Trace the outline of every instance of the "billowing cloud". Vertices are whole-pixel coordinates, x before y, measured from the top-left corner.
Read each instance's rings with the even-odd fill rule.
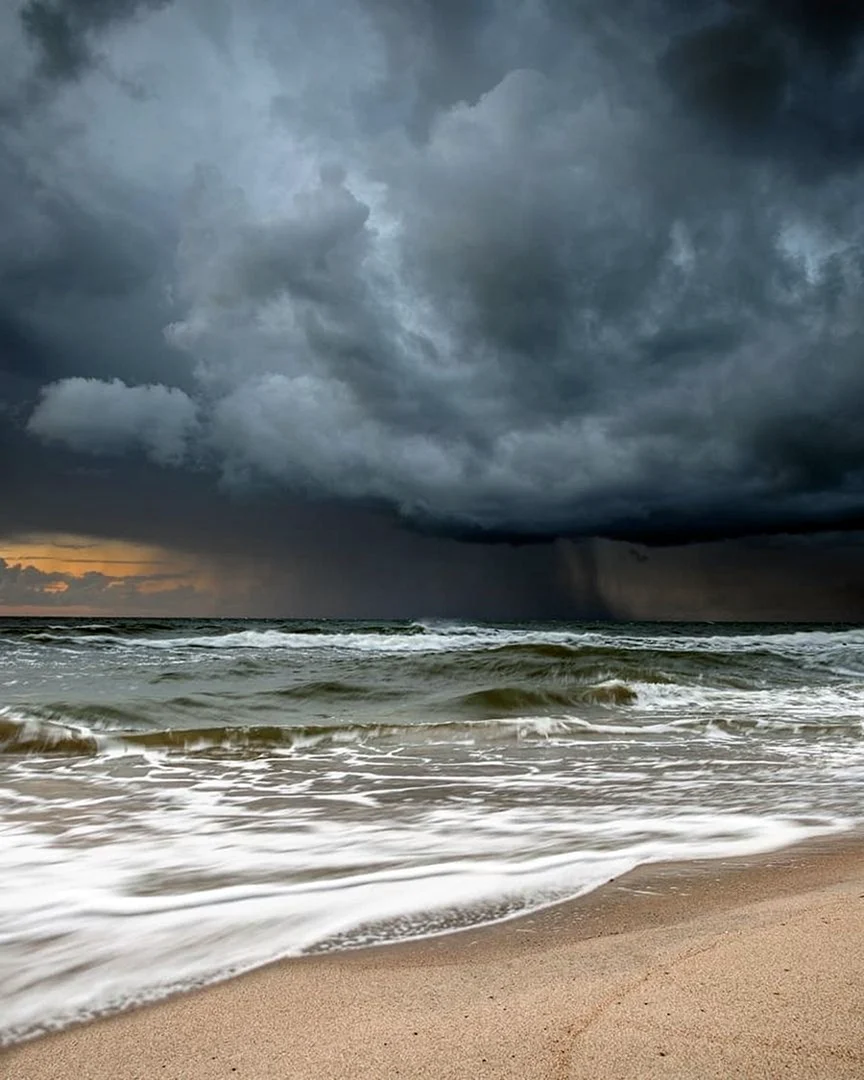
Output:
[[[864,20],[856,4],[622,1],[612,19],[593,4],[340,0],[338,15],[307,2],[175,0],[174,4],[30,1],[17,28],[43,78],[54,70],[54,90],[22,115],[0,158],[0,186],[19,206],[0,265],[0,324],[12,345],[0,359],[0,389],[35,441],[100,456],[105,468],[128,468],[136,450],[162,465],[195,472],[195,483],[385,509],[424,530],[462,536],[607,536],[653,542],[851,526],[864,521],[864,436],[858,415],[864,395],[864,198]]]
[[[111,453],[130,448],[142,449],[159,465],[181,464],[185,455],[188,441],[196,427],[196,406],[183,391],[158,385],[129,387],[118,379],[111,382],[81,378],[70,378],[47,386],[28,423],[28,430],[44,440],[62,443],[77,451],[96,453]]]
[[[40,75],[51,80],[77,79],[94,61],[94,41],[103,30],[132,17],[140,10],[154,9],[171,2],[171,0],[26,0],[20,8],[20,19],[24,32],[36,50]]]

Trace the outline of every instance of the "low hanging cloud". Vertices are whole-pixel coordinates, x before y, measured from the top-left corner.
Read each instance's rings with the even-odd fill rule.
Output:
[[[258,0],[219,6],[233,15],[234,37],[205,23],[202,5],[178,3],[160,13],[166,49],[144,19],[128,21],[114,59],[151,68],[150,99],[121,103],[102,86],[112,124],[134,114],[154,152],[131,173],[119,159],[113,186],[172,221],[163,307],[146,307],[130,282],[129,303],[155,320],[177,365],[177,385],[157,385],[118,358],[115,378],[61,377],[45,385],[28,423],[30,435],[79,452],[115,454],[138,449],[161,465],[208,467],[236,486],[266,482],[306,496],[388,507],[419,527],[464,535],[627,537],[648,542],[853,525],[864,521],[864,306],[864,67],[858,6],[777,3],[623,4],[616,20],[604,20],[591,4],[445,4],[342,0],[342,21],[300,5],[290,12]],[[86,41],[109,25],[79,19]],[[101,145],[84,123],[83,145]],[[233,94],[217,89],[230,69]]]
[[[28,424],[28,431],[44,440],[62,443],[77,451],[98,454],[122,452],[128,449],[140,449],[155,462],[162,465],[178,464],[183,461],[189,441],[196,429],[196,405],[182,390],[158,385],[129,387],[118,379],[108,382],[94,379],[71,378],[46,386]]]
[[[202,597],[193,586],[184,583],[173,574],[111,576],[95,570],[77,574],[60,571],[44,571],[32,565],[8,561],[0,556],[0,609],[17,608],[54,610],[67,608],[118,611],[137,611],[153,609],[157,611],[193,609]]]

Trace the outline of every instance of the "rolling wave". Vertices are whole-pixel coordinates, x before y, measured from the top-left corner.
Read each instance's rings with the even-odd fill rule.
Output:
[[[152,650],[183,656],[194,652],[278,656],[297,652],[326,651],[370,657],[442,655],[455,657],[479,655],[501,660],[513,656],[554,661],[639,657],[729,667],[767,659],[810,666],[839,666],[857,675],[864,675],[864,631],[859,627],[820,629],[761,628],[757,634],[740,627],[722,634],[707,626],[677,628],[673,634],[665,627],[616,625],[514,627],[503,625],[423,623],[286,622],[249,625],[243,621],[121,620],[111,623],[34,624],[24,620],[8,620],[0,626],[0,641],[9,647],[22,642],[35,647],[110,650]]]
[[[142,731],[92,727],[56,719],[0,713],[0,756],[45,755],[72,757],[162,752],[190,755],[227,754],[252,755],[283,751],[302,751],[357,742],[370,746],[386,744],[401,748],[424,746],[432,742],[455,743],[468,738],[478,745],[537,739],[636,738],[667,736],[697,736],[726,734],[731,738],[755,733],[864,736],[864,723],[860,709],[835,716],[803,713],[783,718],[745,709],[719,716],[713,709],[676,715],[652,716],[650,711],[632,715],[629,722],[623,718],[595,719],[570,714],[501,716],[496,718],[443,720],[413,724],[378,722],[287,725],[217,725]]]

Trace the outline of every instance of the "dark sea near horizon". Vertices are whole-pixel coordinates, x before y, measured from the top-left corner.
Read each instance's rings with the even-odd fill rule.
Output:
[[[640,864],[662,860],[744,855],[854,828],[864,815],[864,628],[846,626],[602,624],[446,624],[431,622],[5,619],[0,630],[0,1043],[232,974],[283,956],[417,937],[499,919],[584,893]]]

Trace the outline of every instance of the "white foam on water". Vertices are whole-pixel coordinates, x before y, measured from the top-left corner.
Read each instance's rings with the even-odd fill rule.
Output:
[[[295,652],[312,653],[326,651],[374,656],[460,653],[518,646],[555,646],[572,650],[589,649],[668,654],[695,653],[744,657],[763,654],[838,673],[846,672],[851,678],[864,679],[864,630],[769,632],[702,635],[631,633],[613,628],[609,630],[527,629],[429,623],[419,625],[420,633],[385,633],[365,630],[309,633],[272,629],[242,630],[210,635],[154,637],[123,637],[93,634],[64,640],[71,645],[87,649],[94,644],[116,650],[126,650],[181,653],[187,663],[194,652],[281,654]]]
[[[676,716],[683,713],[699,722],[706,717],[743,719],[752,724],[770,724],[776,728],[794,730],[807,725],[823,727],[840,721],[864,729],[864,686],[860,683],[820,686],[778,686],[741,689],[693,684],[666,684],[633,682],[636,697],[629,710],[636,714]]]
[[[504,629],[475,627],[455,630],[436,630],[413,634],[363,632],[295,633],[278,630],[247,630],[215,635],[185,637],[120,639],[124,645],[155,649],[280,650],[310,650],[333,649],[375,654],[430,653],[476,650],[513,644],[553,644],[575,646],[603,640],[601,635],[588,632],[552,631],[533,633]],[[117,644],[119,639],[107,637],[106,642]]]
[[[216,827],[217,813],[206,827],[200,798],[186,803],[197,818],[180,833],[176,824],[151,822],[152,840],[96,837],[83,845],[80,830],[70,851],[49,834],[25,830],[5,835],[0,863],[5,889],[0,907],[0,984],[4,989],[0,1041],[10,1041],[103,1012],[157,998],[177,988],[199,985],[340,939],[343,946],[425,936],[459,924],[454,912],[473,912],[470,922],[494,921],[584,893],[644,862],[753,854],[843,828],[840,818],[799,822],[740,814],[684,814],[661,819],[633,816],[594,822],[567,820],[557,813],[541,828],[542,809],[493,814],[456,808],[386,827],[379,821],[334,828],[321,821],[292,843],[248,824],[242,841]],[[164,893],[141,891],[147,878],[211,874],[213,885]],[[545,851],[554,835],[571,838],[565,849]],[[242,884],[217,884],[219,876],[259,878]]]

